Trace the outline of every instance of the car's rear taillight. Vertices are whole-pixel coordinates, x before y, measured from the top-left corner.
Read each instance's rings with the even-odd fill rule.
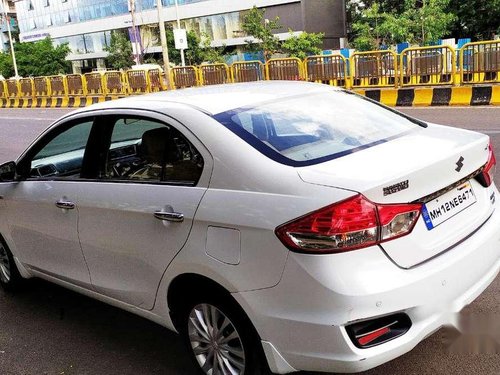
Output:
[[[491,147],[491,143],[489,146],[489,153],[487,162],[484,167],[480,174],[479,174],[477,178],[478,180],[483,186],[488,187],[493,183],[495,171],[496,169],[496,160],[492,146]]]
[[[377,204],[370,201],[363,195],[359,194],[346,200],[326,207],[280,226],[276,230],[276,234],[286,247],[295,251],[317,253],[335,253],[353,250],[373,245],[409,234],[412,230],[419,216],[421,208],[421,204]]]

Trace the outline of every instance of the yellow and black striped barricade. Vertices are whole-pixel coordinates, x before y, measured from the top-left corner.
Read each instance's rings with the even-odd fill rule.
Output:
[[[104,90],[104,94],[107,95],[126,96],[126,82],[123,76],[123,73],[119,71],[106,71],[104,74],[104,83],[105,81]]]
[[[87,95],[93,96],[104,97],[105,93],[105,75],[104,77],[105,72],[92,72],[84,74],[84,78],[86,82],[87,91]]]
[[[405,49],[400,55],[401,77],[401,86],[438,85],[449,85],[455,83],[456,65],[456,53],[455,49],[449,46],[443,45],[441,46],[418,47]]]
[[[71,74],[66,76],[62,80],[58,79],[51,80],[51,85],[57,82],[57,87],[61,88],[61,82],[64,88],[64,84],[65,82],[66,91],[68,96],[68,107],[82,107],[87,105],[87,94],[86,81],[84,76],[79,74]],[[90,98],[88,105],[93,101]]]
[[[150,92],[154,92],[165,91],[166,87],[162,72],[158,69],[151,69],[147,72],[149,80],[149,86],[150,84],[149,90]]]
[[[304,80],[303,69],[303,64],[301,60],[297,58],[282,58],[278,59],[272,59],[268,60],[265,67],[266,69],[266,78],[269,80]]]
[[[171,77],[171,81],[173,84],[174,88],[182,88],[198,86],[199,85],[198,76],[198,69],[194,66],[187,66],[185,67],[175,67],[170,70]]]
[[[149,78],[145,70],[127,70],[126,73],[126,78],[128,85],[129,94],[141,94],[150,92]]]
[[[305,74],[308,81],[327,84],[334,86],[345,87],[349,87],[348,83],[347,64],[346,59],[341,55],[323,55],[319,56],[310,56],[305,59],[304,64]]]
[[[398,55],[392,51],[385,50],[383,51],[376,51],[358,52],[353,54],[350,59],[350,64],[352,87],[355,88],[382,87],[398,87]]]
[[[83,76],[79,74],[71,74],[66,76],[68,95],[73,96],[85,96],[87,93],[85,80]]]
[[[62,75],[54,75],[56,76],[52,76],[48,77],[50,85],[50,95],[54,97],[64,97],[68,95],[68,89],[67,85],[66,76]]]
[[[470,43],[465,44],[460,50],[460,58],[459,62],[461,81],[462,84],[478,83],[496,83],[500,82],[500,40],[496,40],[494,41],[489,41]]]
[[[234,62],[231,66],[232,77],[234,82],[249,82],[260,81],[264,79],[264,64],[260,61],[244,61],[240,62]]]
[[[203,64],[198,67],[199,76],[199,80],[202,85],[212,85],[230,83],[231,79],[230,75],[229,68],[225,63],[219,63],[215,64]]]
[[[47,97],[51,95],[50,85],[48,77],[35,77],[34,80],[34,94],[36,98]]]
[[[7,94],[7,98],[15,98],[19,97],[20,90],[19,85],[19,81],[15,79],[8,79],[7,81],[6,79]]]
[[[7,98],[7,94],[6,83],[4,79],[0,80],[0,99],[5,99]]]
[[[21,78],[19,81],[19,94],[20,98],[27,99],[32,99],[34,94],[34,80],[31,78]]]

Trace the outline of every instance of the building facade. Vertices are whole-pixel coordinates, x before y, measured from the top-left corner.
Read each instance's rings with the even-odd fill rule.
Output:
[[[10,26],[11,33],[16,33],[17,31],[16,13],[15,8],[14,1],[0,0],[0,52],[6,52],[10,50],[10,44],[8,30]]]
[[[345,0],[177,0],[178,7],[175,6],[175,0],[162,0],[162,11],[165,21],[174,24],[178,16],[181,21],[181,27],[194,31],[199,35],[207,35],[213,41],[212,46],[243,46],[247,37],[240,31],[245,13],[254,6],[266,9],[266,17],[271,18],[279,15],[281,23],[287,28],[278,31],[279,38],[285,38],[289,35],[288,27],[295,31],[325,32],[325,49],[339,48],[341,41],[346,35]],[[48,37],[52,38],[55,44],[68,43],[72,52],[67,58],[72,61],[75,72],[84,72],[104,67],[105,48],[110,42],[111,30],[128,30],[130,35],[137,35],[132,30],[131,0],[20,0],[15,3],[20,32],[20,42],[32,42]],[[159,38],[157,0],[134,0],[134,22],[140,33],[140,47],[142,54],[159,53],[161,50]]]

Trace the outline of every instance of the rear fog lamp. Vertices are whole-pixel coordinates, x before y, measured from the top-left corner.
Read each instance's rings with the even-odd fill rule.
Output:
[[[405,334],[411,327],[411,320],[406,314],[401,313],[356,323],[346,326],[346,330],[350,338],[356,347],[361,348],[368,348],[382,344],[401,336]]]

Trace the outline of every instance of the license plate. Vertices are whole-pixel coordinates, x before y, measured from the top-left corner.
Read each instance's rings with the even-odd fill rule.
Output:
[[[422,209],[422,215],[428,230],[431,230],[459,213],[474,204],[477,200],[470,182],[466,182],[458,187],[425,204]]]

